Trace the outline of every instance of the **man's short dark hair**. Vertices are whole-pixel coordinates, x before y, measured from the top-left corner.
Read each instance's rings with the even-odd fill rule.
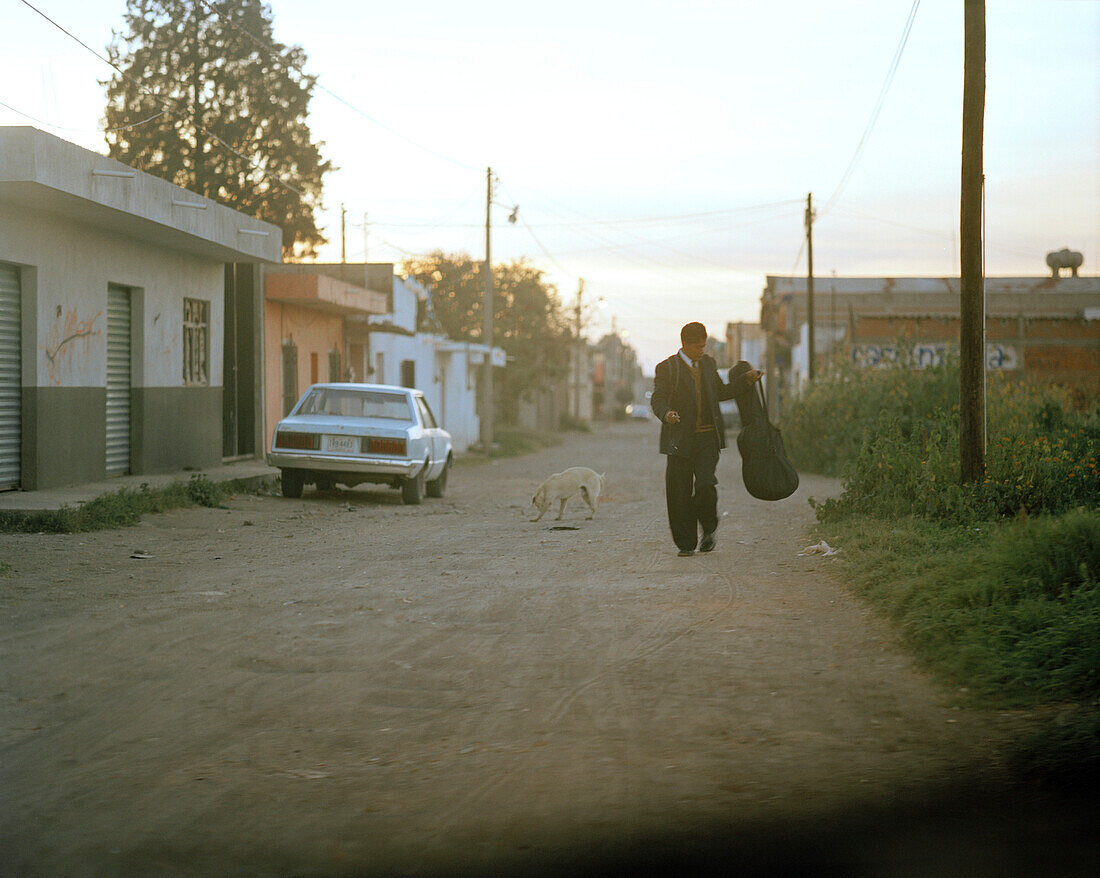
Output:
[[[706,341],[708,337],[706,328],[701,322],[692,322],[683,326],[680,333],[681,343],[685,345],[695,342]]]

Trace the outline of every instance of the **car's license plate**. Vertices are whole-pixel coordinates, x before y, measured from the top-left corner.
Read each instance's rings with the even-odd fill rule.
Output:
[[[353,453],[359,450],[359,442],[358,437],[327,436],[327,450],[331,452],[340,452]]]

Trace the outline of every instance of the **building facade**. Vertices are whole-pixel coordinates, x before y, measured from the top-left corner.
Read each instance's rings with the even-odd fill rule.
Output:
[[[31,127],[0,128],[0,489],[36,489],[101,480],[112,475],[161,472],[212,465],[223,459],[224,318],[227,263],[249,264],[281,261],[281,230]]]
[[[643,385],[642,374],[635,349],[626,342],[618,331],[605,334],[592,348],[593,378],[593,417],[611,420],[625,418],[625,406],[633,401],[641,401],[637,393]]]
[[[478,441],[480,421],[477,409],[478,380],[487,354],[495,368],[505,366],[504,350],[417,331],[418,317],[430,293],[414,280],[395,276],[393,263],[300,264],[280,266],[277,271],[268,271],[265,280],[267,311],[265,318],[267,409],[266,445],[269,449],[274,427],[312,383],[330,381],[351,381],[414,387],[422,391],[439,424],[451,433],[455,450],[461,452]]]
[[[835,357],[869,368],[901,359],[918,367],[933,364],[949,351],[957,351],[960,329],[960,288],[956,278],[870,278],[834,277],[815,280],[813,349],[818,366]],[[1100,277],[990,277],[985,280],[985,312],[986,368],[1064,384],[1089,397],[1100,392]],[[784,393],[796,392],[808,378],[810,345],[806,278],[768,277],[762,299],[761,321],[767,336],[769,373],[777,376]]]
[[[310,385],[320,382],[355,380],[348,356],[348,321],[353,318],[364,319],[369,315],[385,313],[386,299],[384,294],[353,285],[326,275],[268,269],[265,273],[265,386],[266,436],[269,442],[278,421],[287,414]]]

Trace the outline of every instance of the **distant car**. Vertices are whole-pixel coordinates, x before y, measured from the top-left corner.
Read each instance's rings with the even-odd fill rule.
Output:
[[[651,408],[647,404],[633,403],[626,406],[625,410],[628,416],[634,419],[648,420],[652,414]]]
[[[304,484],[313,483],[320,490],[330,490],[338,483],[352,487],[364,482],[390,485],[401,490],[404,504],[420,504],[422,496],[443,497],[453,459],[452,436],[439,426],[420,390],[388,385],[329,383],[310,386],[288,416],[276,425],[267,464],[280,468],[283,496],[300,498]]]

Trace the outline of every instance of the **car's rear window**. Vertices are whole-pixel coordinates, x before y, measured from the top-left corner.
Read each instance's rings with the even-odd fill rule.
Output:
[[[310,392],[299,409],[297,414],[316,415],[325,415],[339,417],[358,417],[381,418],[405,421],[413,420],[412,413],[406,396],[402,394],[373,391],[360,391],[322,388],[316,388]]]

